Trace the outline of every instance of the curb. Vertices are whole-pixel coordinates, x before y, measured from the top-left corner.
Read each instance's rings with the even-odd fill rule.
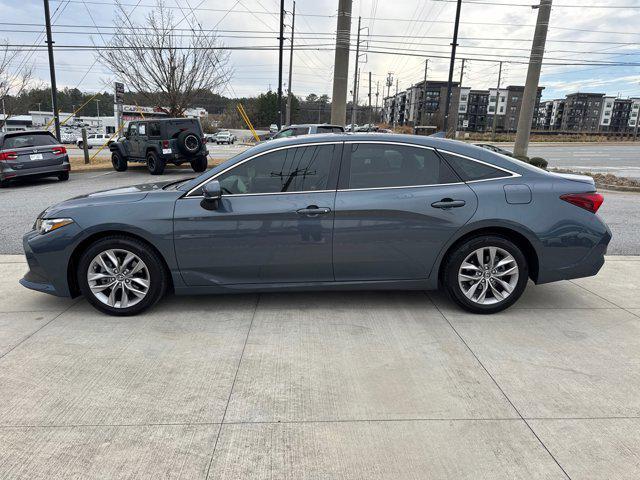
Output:
[[[625,186],[613,185],[602,184],[596,183],[597,187],[606,190],[626,192],[636,193],[640,193],[640,187]]]

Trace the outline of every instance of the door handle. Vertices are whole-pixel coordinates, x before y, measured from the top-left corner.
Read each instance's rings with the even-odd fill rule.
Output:
[[[433,203],[430,205],[434,208],[444,209],[464,207],[467,203],[463,200],[454,200],[450,198],[444,198],[441,200]]]
[[[311,205],[307,207],[297,210],[296,212],[301,215],[314,216],[330,213],[331,209],[326,207],[319,207],[315,205]]]

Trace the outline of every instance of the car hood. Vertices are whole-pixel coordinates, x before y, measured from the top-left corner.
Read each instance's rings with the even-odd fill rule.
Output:
[[[158,183],[150,183],[130,186],[96,192],[75,197],[64,201],[49,207],[40,215],[44,218],[50,218],[57,215],[59,212],[79,207],[99,206],[130,203],[139,201],[145,198],[150,193],[163,191],[163,187],[174,182],[160,182]]]

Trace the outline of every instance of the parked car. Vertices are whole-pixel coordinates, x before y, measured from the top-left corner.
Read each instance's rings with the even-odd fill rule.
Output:
[[[112,156],[112,166],[117,171],[125,171],[128,167],[128,162],[135,162],[146,163],[149,172],[154,175],[159,175],[163,173],[167,163],[178,165],[188,162],[195,172],[203,172],[207,167],[207,150],[201,125],[198,119],[186,118],[170,118],[166,119],[143,120],[130,122],[125,137],[120,139],[109,146]]]
[[[511,157],[514,157],[513,153],[509,151],[496,146],[494,146],[496,145],[479,143],[474,145],[497,153]]]
[[[302,124],[298,125],[293,125],[286,127],[271,137],[272,139],[276,139],[290,137],[328,133],[342,133],[346,130],[342,126],[325,124]]]
[[[231,144],[235,143],[236,139],[235,135],[233,134],[229,131],[221,131],[216,134],[215,140],[216,144]]]
[[[115,142],[112,139],[112,134],[87,134],[87,148],[90,149],[94,147],[101,147],[106,144],[109,145]],[[82,137],[78,137],[75,142],[78,148],[84,148],[83,146],[84,142]]]
[[[433,289],[441,287],[464,309],[479,313],[493,313],[509,307],[521,296],[529,279],[538,284],[593,275],[600,270],[612,234],[596,213],[603,200],[590,177],[551,173],[469,144],[438,138],[367,133],[347,135],[313,135],[259,144],[194,179],[124,188],[82,196],[54,205],[38,216],[33,230],[23,240],[29,270],[21,281],[25,287],[64,297],[83,295],[97,310],[114,315],[132,315],[151,307],[169,290],[179,295],[255,291],[345,289]]]
[[[14,132],[0,133],[0,187],[7,187],[12,179],[30,177],[47,177],[54,176],[63,182],[69,179],[70,164],[66,148],[47,130],[39,131],[32,130]]]
[[[64,144],[76,144],[76,142],[78,138],[76,132],[72,131],[64,131],[62,132],[61,133],[61,143]]]
[[[269,127],[269,132],[271,133],[275,133],[279,131],[277,124],[271,124]]]

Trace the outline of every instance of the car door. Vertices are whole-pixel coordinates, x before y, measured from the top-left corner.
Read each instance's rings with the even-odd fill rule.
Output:
[[[389,280],[410,280],[427,278],[438,254],[449,238],[472,217],[477,207],[477,198],[474,192],[458,178],[449,165],[431,148],[395,142],[350,142],[345,144],[343,161],[335,206],[334,245],[334,269],[336,281]]]
[[[333,214],[337,179],[337,164],[340,158],[342,143],[321,143],[276,148],[249,158],[212,177],[220,182],[223,197],[214,211],[201,207],[202,195],[200,186],[176,202],[174,218],[174,234],[177,259],[184,280],[188,285],[203,286],[238,284],[324,282],[333,280],[332,257]]]
[[[138,131],[138,123],[133,122],[129,124],[127,135],[128,152],[131,157],[140,157],[140,145]]]

